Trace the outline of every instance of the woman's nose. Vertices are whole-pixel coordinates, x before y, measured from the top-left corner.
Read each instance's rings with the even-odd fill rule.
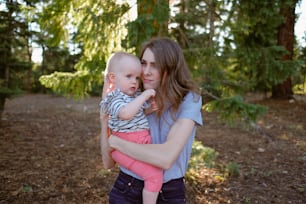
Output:
[[[143,69],[143,75],[147,75],[150,71],[150,67],[148,66],[144,66]]]

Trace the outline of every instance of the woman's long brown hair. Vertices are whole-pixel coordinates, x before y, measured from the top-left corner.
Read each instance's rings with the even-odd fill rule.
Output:
[[[172,39],[163,37],[164,38],[154,38],[149,41],[143,45],[142,50],[140,55],[140,59],[142,59],[145,50],[149,49],[153,52],[155,59],[155,63],[160,73],[161,79],[160,85],[157,89],[156,102],[159,108],[156,114],[160,117],[163,111],[170,106],[173,115],[178,109],[183,99],[188,92],[199,93],[199,90],[193,79],[189,69],[186,63],[182,50],[178,44],[174,41]]]

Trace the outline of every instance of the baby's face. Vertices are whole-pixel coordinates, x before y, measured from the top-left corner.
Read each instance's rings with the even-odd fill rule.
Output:
[[[128,95],[134,95],[137,90],[138,90],[142,72],[140,61],[137,61],[133,59],[125,59],[127,60],[122,60],[119,64],[119,70],[118,68],[116,73],[115,71],[115,87],[118,88],[124,93]]]

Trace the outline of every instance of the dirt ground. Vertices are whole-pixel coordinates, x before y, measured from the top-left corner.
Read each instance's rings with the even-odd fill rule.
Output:
[[[99,146],[99,122],[98,108],[99,98],[91,98],[80,101],[49,95],[25,95],[7,100],[0,127],[0,204],[14,203],[19,204],[28,203],[32,204],[41,203],[61,204],[72,203],[107,203],[108,193],[112,187],[117,171],[116,167],[113,171],[102,170],[102,165]],[[236,204],[242,203],[277,204],[306,204],[306,102],[296,102],[265,100],[258,102],[269,107],[269,111],[258,123],[262,130],[246,129],[229,127],[217,121],[215,114],[203,112],[205,126],[198,129],[197,138],[206,146],[215,149],[218,153],[215,168],[203,168],[199,174],[196,181],[187,180],[187,193],[188,203],[219,204],[227,203]],[[224,166],[230,163],[236,164],[237,176],[224,177]]]

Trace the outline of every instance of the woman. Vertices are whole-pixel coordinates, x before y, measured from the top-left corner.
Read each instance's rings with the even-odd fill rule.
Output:
[[[113,148],[137,160],[143,161],[160,168],[164,169],[163,185],[158,198],[157,203],[177,204],[186,203],[184,177],[189,161],[196,130],[196,125],[202,125],[201,107],[202,105],[201,98],[187,66],[181,49],[177,43],[168,38],[155,38],[145,44],[141,52],[140,59],[142,64],[143,74],[142,78],[144,89],[155,89],[156,93],[155,99],[155,103],[157,110],[147,116],[149,122],[152,139],[152,144],[138,144],[122,140],[117,137],[111,136],[107,142],[105,123],[106,117],[102,115],[101,120],[102,129],[101,132],[101,143],[104,166],[110,169],[114,164],[110,156],[110,150]],[[113,204],[136,203],[142,203],[142,195],[143,181],[133,173],[124,168],[120,167],[120,173],[109,195],[109,203]],[[103,96],[111,85],[105,83]]]
[[[109,116],[108,125],[111,130],[112,134],[129,141],[144,144],[151,143],[151,137],[149,131],[149,124],[145,113],[152,110],[149,102],[151,98],[155,96],[155,89],[147,89],[142,92],[139,91],[139,84],[142,73],[142,67],[139,58],[133,55],[123,52],[116,52],[111,55],[108,61],[105,69],[106,77],[113,86],[115,91],[110,92],[100,103],[101,111]],[[143,199],[143,204],[155,204],[163,182],[163,173],[162,169],[134,159],[118,151],[114,150],[112,153],[112,159],[118,163],[122,167],[124,167],[138,175],[144,180]]]

